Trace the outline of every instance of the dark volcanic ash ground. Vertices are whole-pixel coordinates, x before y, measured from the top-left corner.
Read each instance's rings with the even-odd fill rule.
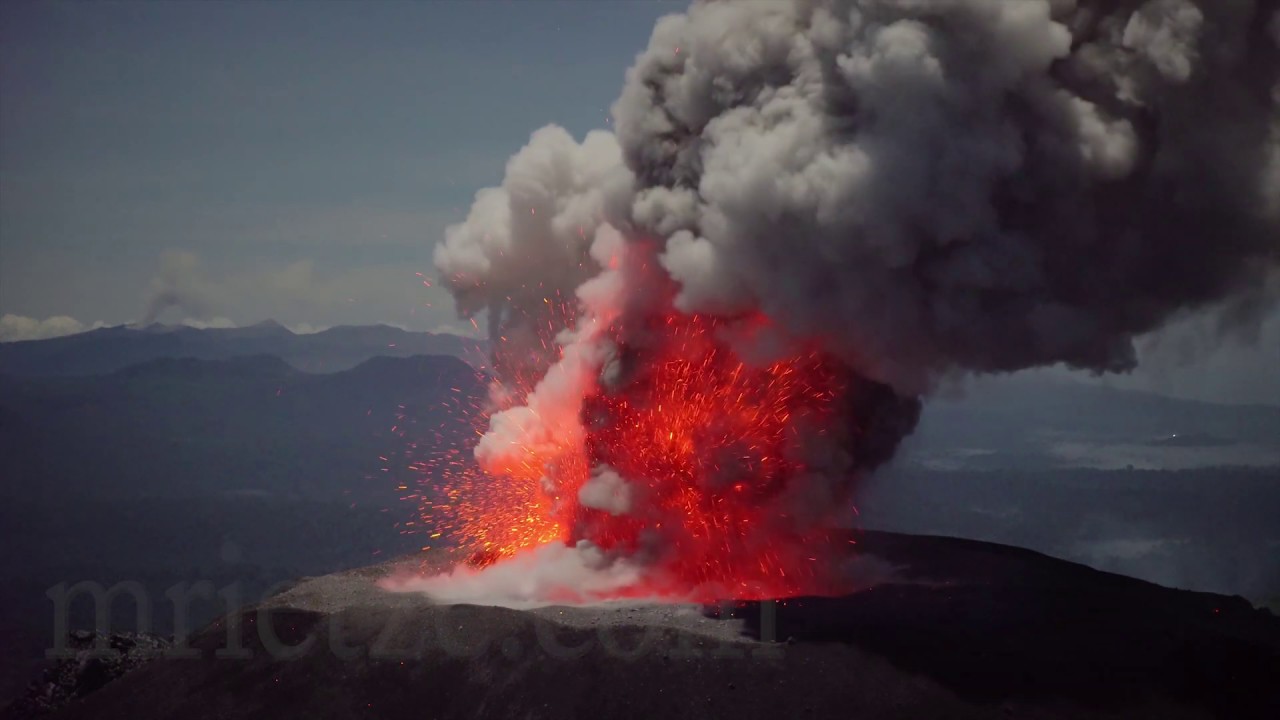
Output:
[[[862,554],[893,570],[893,579],[846,598],[795,598],[770,610],[758,603],[722,608],[625,602],[585,607],[548,606],[524,610],[478,605],[440,605],[424,595],[384,592],[376,582],[396,570],[395,563],[342,574],[308,579],[240,616],[238,631],[218,622],[192,638],[199,659],[159,659],[64,710],[58,718],[210,718],[302,717],[461,718],[663,717],[1050,718],[1270,718],[1280,706],[1280,620],[1238,598],[1173,590],[1059,561],[1030,551],[970,541],[866,532],[856,535]],[[237,637],[240,658],[213,656],[229,647],[228,637]]]

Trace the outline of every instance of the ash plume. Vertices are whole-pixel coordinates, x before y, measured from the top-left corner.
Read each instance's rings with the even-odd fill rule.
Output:
[[[889,459],[918,416],[918,397],[947,374],[1004,372],[1057,363],[1104,373],[1134,367],[1134,340],[1189,312],[1217,309],[1226,321],[1253,323],[1274,300],[1267,287],[1280,259],[1280,1],[1266,0],[796,0],[789,2],[701,2],[659,21],[612,108],[615,133],[593,131],[580,144],[556,126],[540,129],[509,163],[502,187],[480,191],[466,221],[449,229],[434,258],[464,317],[487,310],[491,335],[512,348],[505,367],[543,380],[524,397],[504,398],[478,454],[492,470],[512,469],[503,452],[533,438],[575,445],[589,433],[578,416],[586,393],[628,394],[647,359],[662,355],[661,323],[647,322],[665,312],[716,319],[717,340],[758,365],[815,347],[838,361],[847,373],[849,418],[828,436],[849,458],[825,463],[828,490]],[[589,503],[639,513],[627,478],[607,468],[586,491]]]
[[[954,371],[1000,372],[1059,362],[1100,371],[1127,370],[1134,362],[1133,340],[1179,313],[1262,292],[1280,243],[1280,27],[1275,2],[977,0],[814,2],[707,2],[660,20],[613,108],[617,136],[595,131],[580,146],[558,128],[541,129],[511,162],[503,188],[481,192],[466,223],[451,228],[435,259],[466,313],[542,304],[542,294],[521,292],[540,283],[566,292],[594,269],[585,254],[594,227],[605,222],[664,242],[662,262],[679,287],[679,308],[726,315],[762,309],[793,338],[819,337],[858,370],[907,392],[924,391],[938,374]]]
[[[138,325],[144,327],[156,322],[168,311],[176,309],[198,317],[208,315],[213,305],[214,289],[201,276],[199,259],[190,252],[169,251],[162,255],[159,269],[150,284],[143,313]]]
[[[924,390],[935,375],[954,369],[993,373],[1058,362],[1102,372],[1133,366],[1133,337],[1155,329],[1176,312],[1259,291],[1276,262],[1280,227],[1276,204],[1278,47],[1263,30],[1275,15],[1276,2],[1063,2],[952,0],[925,2],[706,3],[661,21],[614,108],[618,138],[636,181],[635,220],[669,238],[662,261],[682,288],[676,302],[685,310],[760,308],[797,336],[820,335],[860,370],[908,391]]]

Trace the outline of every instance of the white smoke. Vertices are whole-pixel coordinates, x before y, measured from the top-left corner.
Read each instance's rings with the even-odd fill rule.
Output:
[[[195,254],[184,251],[167,251],[161,256],[159,269],[151,280],[143,315],[138,324],[145,326],[156,322],[171,309],[176,309],[195,317],[205,317],[216,304],[218,290],[215,284],[210,282],[202,272],[200,260]]]
[[[72,317],[64,315],[53,316],[43,319],[35,318],[9,313],[0,316],[0,342],[8,342],[46,339],[81,333],[107,326],[101,322],[86,324]]]
[[[531,457],[543,464],[553,464],[572,454],[581,452],[586,434],[580,414],[581,401],[596,384],[598,375],[611,350],[603,334],[621,310],[623,286],[620,271],[609,267],[612,257],[622,252],[625,240],[608,224],[594,228],[589,258],[595,266],[608,268],[578,286],[575,293],[585,312],[573,330],[563,329],[555,340],[564,348],[558,360],[550,365],[523,403],[494,413],[490,418],[490,428],[476,447],[476,456],[483,468],[491,473],[505,475],[519,474]],[[543,482],[553,484],[555,479],[549,476]]]
[[[528,608],[554,604],[588,604],[606,599],[618,592],[636,586],[643,576],[642,567],[625,559],[609,559],[597,548],[583,541],[574,547],[558,544],[543,545],[480,570],[461,565],[447,573],[428,577],[412,576],[391,577],[381,583],[385,589],[400,592],[423,592],[444,603],[467,603],[519,608]]]
[[[211,318],[185,318],[178,323],[179,325],[196,329],[229,329],[239,327],[234,321],[228,318],[220,316],[216,316]]]
[[[603,465],[595,467],[591,476],[579,491],[578,500],[583,507],[600,510],[613,515],[626,515],[632,509],[632,487],[615,469]]]
[[[588,253],[598,228],[605,220],[612,205],[625,212],[631,181],[615,139],[609,132],[591,131],[580,145],[564,129],[550,125],[534,133],[528,144],[508,162],[503,186],[479,191],[465,223],[449,227],[444,240],[434,251],[434,261],[456,299],[460,313],[469,316],[487,308],[493,328],[512,318],[513,307],[527,314],[526,320],[543,316],[546,301],[558,293],[570,299],[581,284],[601,269]]]
[[[1165,79],[1173,83],[1183,83],[1190,79],[1198,54],[1199,39],[1204,19],[1200,10],[1188,0],[1154,0],[1145,4],[1134,13],[1125,28],[1122,38],[1123,46],[1135,51],[1160,72]]]

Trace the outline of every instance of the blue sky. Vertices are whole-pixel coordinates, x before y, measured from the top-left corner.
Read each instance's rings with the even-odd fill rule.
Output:
[[[499,182],[506,159],[542,124],[559,123],[576,135],[607,124],[607,111],[634,56],[644,48],[655,19],[684,5],[670,2],[427,2],[5,3],[0,14],[0,312],[39,318],[65,314],[84,322],[123,322],[139,318],[152,280],[162,267],[178,267],[209,299],[197,314],[245,323],[273,316],[287,323],[393,322],[425,330],[453,317],[446,297],[425,290],[413,274],[430,268],[430,250],[447,224],[461,219],[476,189]]]

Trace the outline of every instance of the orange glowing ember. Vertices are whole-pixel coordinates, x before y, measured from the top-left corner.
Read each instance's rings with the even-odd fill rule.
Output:
[[[640,487],[636,513],[617,516],[580,507],[573,508],[572,523],[581,536],[602,547],[636,552],[657,544],[662,554],[656,581],[668,585],[657,590],[679,592],[692,587],[712,588],[741,597],[759,593],[775,595],[795,594],[813,575],[803,538],[787,516],[790,484],[801,480],[808,470],[803,453],[815,437],[823,436],[842,390],[841,376],[826,358],[814,352],[758,367],[749,366],[716,339],[717,321],[699,317],[670,315],[664,319],[663,344],[619,394],[604,393],[588,402],[589,452],[593,465],[606,464]]]
[[[643,558],[654,568],[638,592],[687,596],[779,597],[815,590],[815,552],[805,544],[814,538],[813,524],[793,522],[792,513],[800,509],[795,486],[810,482],[807,455],[825,435],[844,395],[844,377],[837,365],[816,351],[761,365],[747,364],[719,339],[722,321],[670,312],[648,329],[654,345],[635,351],[644,360],[627,369],[615,388],[597,385],[575,408],[585,432],[577,443],[529,443],[491,476],[471,466],[455,468],[435,499],[424,502],[427,524],[450,538],[474,566],[483,566],[541,543],[589,541],[605,551]],[[594,470],[607,467],[625,479],[634,498],[627,511],[616,514],[584,506],[578,495]],[[501,393],[519,403],[532,383],[516,381],[519,387]],[[484,418],[477,418],[477,436],[484,432]]]

